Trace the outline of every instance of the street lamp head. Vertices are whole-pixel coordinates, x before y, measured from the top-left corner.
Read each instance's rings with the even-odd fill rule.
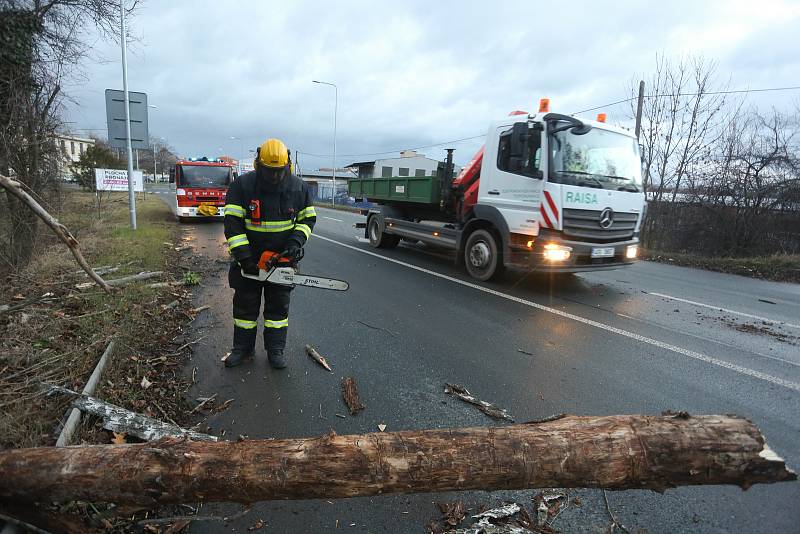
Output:
[[[148,107],[151,108],[158,110],[160,108],[156,105],[150,104],[148,104]]]

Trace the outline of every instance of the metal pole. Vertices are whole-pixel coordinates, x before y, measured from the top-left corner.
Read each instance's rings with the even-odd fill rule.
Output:
[[[337,126],[338,102],[338,86],[333,83],[315,80],[311,81],[315,83],[332,86],[335,90],[334,126],[333,147],[333,159],[332,182],[333,191],[332,192],[332,205],[335,205],[336,183],[336,148]]]
[[[338,87],[334,84],[332,84],[335,90],[335,98],[334,121],[333,151],[333,167],[332,180],[333,184],[332,205],[335,205],[336,185],[336,155],[337,145],[336,141],[337,135],[337,125],[338,103]]]
[[[127,160],[128,182],[128,193],[130,213],[130,222],[132,231],[137,229],[136,210],[136,204],[133,180],[133,156],[132,152],[129,99],[127,76],[126,28],[125,21],[125,9],[124,0],[120,0],[121,18],[121,49],[122,53],[123,85],[125,113],[126,130]]]
[[[157,172],[156,151],[156,145],[154,141],[153,146],[153,160],[154,158],[153,165],[154,169],[153,182],[156,183],[157,181]]]
[[[640,136],[641,124],[641,120],[643,107],[644,91],[644,81],[642,80],[639,85],[638,101],[637,108],[635,128],[635,132],[637,140],[638,140]]]

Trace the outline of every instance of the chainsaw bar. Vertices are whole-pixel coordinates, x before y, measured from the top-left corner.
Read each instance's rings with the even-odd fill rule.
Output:
[[[298,274],[291,267],[277,267],[268,272],[264,270],[260,270],[259,275],[249,275],[242,272],[243,277],[261,281],[264,281],[280,285],[297,285],[337,291],[345,291],[349,289],[348,282],[340,280],[322,277]]]
[[[340,280],[299,274],[294,274],[292,278],[294,284],[309,287],[313,287],[330,290],[341,291],[345,291],[349,289],[349,285],[348,282]]]

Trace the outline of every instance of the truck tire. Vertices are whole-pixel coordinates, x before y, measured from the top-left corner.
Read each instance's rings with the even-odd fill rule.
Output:
[[[388,235],[384,232],[377,216],[373,216],[369,219],[368,228],[368,237],[371,246],[375,248],[393,248],[397,246],[400,240],[400,236]]]
[[[469,235],[464,250],[464,260],[467,272],[472,277],[481,281],[486,281],[496,277],[502,273],[504,268],[497,240],[494,234],[490,231],[486,229],[478,229]]]

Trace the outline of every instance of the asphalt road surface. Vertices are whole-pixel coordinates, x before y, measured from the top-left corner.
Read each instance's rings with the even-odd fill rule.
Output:
[[[520,422],[560,413],[596,415],[645,413],[680,410],[698,414],[733,413],[750,418],[762,429],[771,447],[796,469],[800,463],[800,287],[647,262],[626,269],[578,275],[559,279],[513,271],[495,283],[476,283],[454,265],[449,254],[419,245],[404,245],[389,251],[371,249],[352,224],[364,218],[355,214],[318,208],[318,222],[300,271],[350,281],[351,289],[345,293],[299,288],[293,292],[288,344],[290,367],[282,372],[269,369],[260,342],[256,362],[225,370],[219,361],[231,344],[231,290],[227,288],[224,239],[220,222],[184,226],[198,253],[208,257],[214,267],[197,294],[197,303],[212,306],[194,322],[198,340],[193,357],[199,382],[191,394],[234,400],[229,409],[207,420],[213,432],[227,439],[317,436],[332,430],[339,434],[374,432],[381,423],[394,430],[499,424],[478,411],[443,394],[444,382],[463,384],[476,396],[506,408]],[[608,501],[618,520],[631,532],[800,532],[800,482],[756,486],[744,492],[735,487],[674,488],[661,495],[646,491],[607,492]],[[362,532],[423,532],[429,519],[440,516],[433,502],[462,499],[473,508],[510,499],[528,503],[533,491],[402,495],[365,498],[259,503],[245,517],[229,523],[207,522],[193,524],[192,532],[246,531],[260,517],[272,532],[316,532],[340,529]],[[581,497],[561,514],[554,527],[565,532],[602,532],[611,524],[601,490],[572,490],[569,497]],[[366,410],[354,417],[336,417],[347,412],[340,394],[340,377],[355,376]],[[305,343],[313,344],[331,362],[336,374],[324,372],[302,351]],[[205,505],[201,514],[230,514],[242,509],[232,505]],[[168,202],[171,196],[162,190],[157,193]]]

